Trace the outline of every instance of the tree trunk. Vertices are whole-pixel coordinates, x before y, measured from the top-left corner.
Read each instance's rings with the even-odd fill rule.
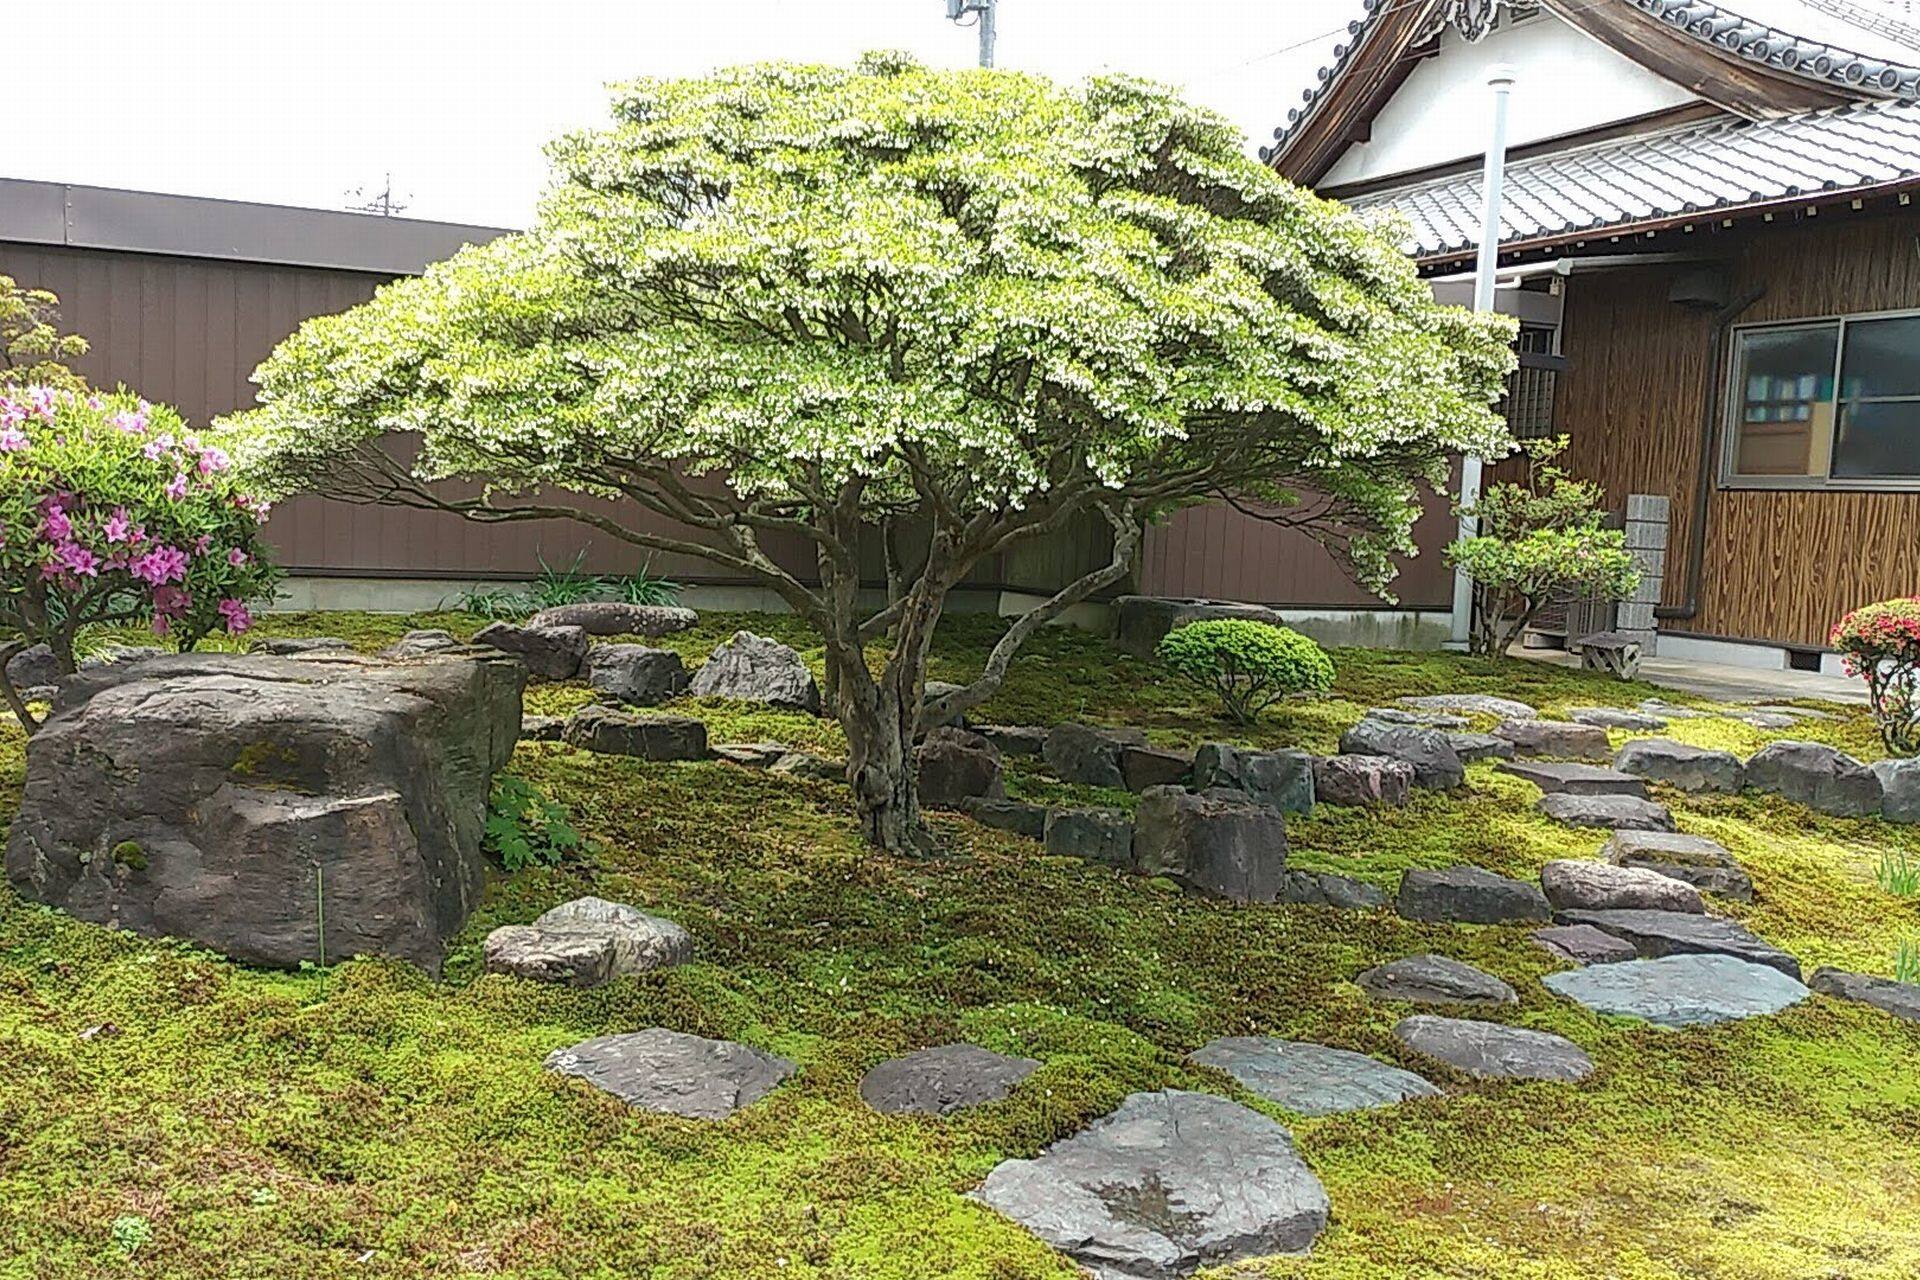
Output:
[[[842,694],[837,714],[849,744],[848,776],[858,811],[863,834],[870,845],[888,852],[921,852],[930,841],[921,821],[914,768],[912,730],[918,702],[903,700],[896,679],[874,677],[863,672],[842,672],[838,683]]]

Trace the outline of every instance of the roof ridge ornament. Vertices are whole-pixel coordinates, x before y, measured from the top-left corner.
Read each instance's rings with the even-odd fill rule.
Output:
[[[1493,29],[1500,8],[1509,6],[1512,0],[1443,0],[1441,20],[1451,26],[1469,43],[1477,43]]]

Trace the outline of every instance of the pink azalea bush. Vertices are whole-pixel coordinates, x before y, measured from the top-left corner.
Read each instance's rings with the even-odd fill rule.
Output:
[[[1843,664],[1848,673],[1868,680],[1870,706],[1887,750],[1900,755],[1920,754],[1920,642],[1920,597],[1907,597],[1871,604],[1848,613],[1833,629],[1828,643],[1843,655]]]
[[[234,482],[225,452],[197,438],[174,411],[123,392],[109,395],[30,387],[0,393],[0,662],[30,644],[47,643],[64,671],[73,671],[75,637],[89,625],[143,623],[185,650],[216,630],[237,634],[252,626],[251,602],[270,595],[277,576],[260,543],[260,528],[268,508]],[[9,684],[0,681],[27,730],[35,727]]]

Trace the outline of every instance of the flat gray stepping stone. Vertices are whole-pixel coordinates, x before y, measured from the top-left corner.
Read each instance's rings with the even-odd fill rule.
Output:
[[[1601,847],[1598,856],[1614,864],[1648,869],[1693,884],[1705,893],[1740,901],[1751,901],[1754,895],[1751,879],[1727,848],[1707,838],[1683,833],[1621,830],[1614,833]]]
[[[1304,1115],[1318,1116],[1391,1105],[1411,1098],[1441,1095],[1441,1090],[1418,1075],[1357,1052],[1310,1043],[1267,1037],[1225,1037],[1213,1040],[1190,1056],[1195,1063],[1224,1071],[1256,1095]]]
[[[1516,753],[1513,742],[1490,734],[1470,732],[1450,732],[1446,736],[1459,759],[1465,763],[1487,759],[1513,759]]]
[[[1669,702],[1656,697],[1642,700],[1637,706],[1643,712],[1673,720],[1710,718],[1714,713]]]
[[[1324,1187],[1296,1151],[1286,1128],[1247,1107],[1215,1095],[1170,1090],[1129,1095],[1117,1110],[1030,1160],[1012,1159],[998,1165],[972,1195],[1105,1280],[1162,1280],[1247,1258],[1306,1253],[1326,1224],[1331,1209]]]
[[[1364,718],[1371,718],[1394,723],[1423,725],[1428,727],[1442,729],[1459,729],[1467,727],[1471,722],[1466,717],[1438,712],[1419,712],[1400,708],[1374,707],[1364,712]]]
[[[1545,975],[1544,986],[1599,1013],[1636,1017],[1667,1027],[1707,1025],[1774,1013],[1806,999],[1810,992],[1805,985],[1774,968],[1716,954],[1684,954],[1600,966]]]
[[[1450,958],[1431,954],[1420,954],[1396,960],[1362,972],[1354,981],[1368,994],[1380,999],[1406,1000],[1434,1004],[1508,1004],[1517,1002],[1517,995],[1507,983],[1474,967]]]
[[[1719,917],[1680,912],[1648,910],[1576,910],[1559,913],[1559,923],[1588,923],[1632,944],[1643,959],[1680,954],[1720,954],[1771,967],[1798,981],[1801,974],[1798,959],[1761,939],[1735,921]]]
[[[862,1097],[874,1110],[886,1114],[909,1113],[945,1116],[961,1109],[1001,1100],[1042,1064],[1035,1059],[1002,1055],[972,1044],[957,1043],[923,1049],[877,1065],[865,1074],[858,1087]]]
[[[1557,911],[1639,909],[1704,913],[1705,906],[1698,888],[1687,882],[1647,869],[1594,861],[1559,860],[1547,863],[1541,870],[1541,883],[1547,899]]]
[[[1618,795],[1585,796],[1562,793],[1542,795],[1535,807],[1546,816],[1569,826],[1621,830],[1625,829],[1675,831],[1674,820],[1666,806],[1637,797]]]
[[[1585,1079],[1595,1070],[1591,1058],[1575,1044],[1558,1035],[1478,1021],[1415,1014],[1399,1023],[1393,1033],[1406,1046],[1476,1077],[1488,1079],[1518,1079],[1575,1082]]]
[[[1611,758],[1612,750],[1608,732],[1603,728],[1577,723],[1523,718],[1504,720],[1493,728],[1493,734],[1514,744],[1518,755],[1524,757],[1558,757],[1603,761]]]
[[[1283,873],[1278,900],[1289,904],[1323,906],[1352,910],[1374,910],[1386,905],[1387,895],[1374,885],[1335,873],[1298,870],[1288,870]]]
[[[545,1069],[580,1078],[638,1109],[698,1119],[722,1119],[760,1099],[797,1071],[794,1062],[741,1043],[709,1039],[658,1027],[637,1032],[597,1037],[549,1054]]]
[[[1497,772],[1511,775],[1533,783],[1544,793],[1561,793],[1577,795],[1624,795],[1645,798],[1647,794],[1645,782],[1641,778],[1607,767],[1583,763],[1528,760],[1513,760],[1494,766]]]
[[[1607,707],[1585,707],[1571,709],[1568,713],[1569,719],[1577,723],[1609,728],[1616,728],[1633,731],[1657,731],[1668,727],[1670,720],[1649,712]]]
[[[1547,922],[1551,916],[1549,905],[1538,886],[1475,867],[1457,867],[1438,869],[1414,869],[1404,872],[1396,900],[1396,910],[1404,918],[1435,922],[1492,924],[1522,922]]]
[[[1728,752],[1704,749],[1664,739],[1639,739],[1627,743],[1615,757],[1614,767],[1623,772],[1690,792],[1710,792],[1735,793],[1741,789],[1745,769],[1737,757]]]
[[[1814,974],[1810,984],[1813,990],[1836,998],[1868,1004],[1901,1019],[1920,1021],[1920,985],[1901,983],[1890,979],[1821,967]]]
[[[1463,714],[1484,714],[1510,719],[1524,719],[1538,716],[1537,710],[1525,702],[1484,694],[1456,693],[1450,694],[1411,696],[1395,699],[1398,705],[1424,711]]]
[[[1589,924],[1552,926],[1536,930],[1531,935],[1535,943],[1551,954],[1569,962],[1583,965],[1616,963],[1635,959],[1638,953],[1632,945]]]

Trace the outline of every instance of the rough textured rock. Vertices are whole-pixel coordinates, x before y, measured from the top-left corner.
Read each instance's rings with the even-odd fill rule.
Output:
[[[309,653],[351,652],[353,646],[344,639],[336,637],[259,637],[248,644],[248,651],[272,656],[296,656]]]
[[[1437,712],[1424,712],[1408,710],[1403,708],[1374,707],[1367,710],[1363,718],[1377,719],[1392,723],[1410,724],[1445,730],[1465,729],[1472,723],[1468,717]]]
[[[1226,801],[1172,787],[1158,787],[1144,793],[1134,821],[1133,864],[1143,875],[1168,877],[1199,891],[1243,902],[1273,902],[1278,898],[1283,882],[1288,849],[1284,816],[1275,808],[1255,803]]]
[[[963,691],[966,687],[952,682],[936,680],[927,680],[923,684],[921,730],[929,730],[942,727],[968,727],[964,713],[951,713],[938,717],[932,717],[927,709],[940,698]]]
[[[507,925],[491,930],[484,942],[484,962],[487,972],[508,974],[543,983],[588,988],[602,984],[611,977],[614,947],[612,938],[606,934],[566,930],[547,930],[528,925]]]
[[[1624,795],[1645,798],[1647,794],[1645,783],[1638,777],[1609,768],[1585,763],[1531,760],[1515,760],[1496,765],[1496,771],[1518,777],[1533,783],[1544,793],[1561,793],[1579,795]]]
[[[1836,998],[1868,1004],[1901,1019],[1920,1021],[1920,985],[1900,983],[1886,978],[1847,972],[1831,968],[1821,968],[1815,971],[1810,984],[1813,990]]]
[[[1887,821],[1905,824],[1920,823],[1920,758],[1890,759],[1876,762],[1870,767],[1882,785],[1883,795],[1881,815]]]
[[[1474,967],[1444,956],[1421,954],[1402,958],[1362,972],[1355,979],[1356,984],[1373,997],[1436,1004],[1495,1005],[1516,1003],[1518,998],[1513,988],[1501,980]]]
[[[1672,831],[1676,828],[1670,812],[1664,805],[1638,797],[1615,795],[1589,796],[1555,793],[1542,796],[1535,806],[1543,814],[1569,826],[1625,830]]]
[[[1479,1078],[1577,1082],[1591,1075],[1595,1067],[1588,1055],[1569,1040],[1554,1034],[1484,1022],[1417,1015],[1405,1019],[1395,1027],[1394,1035],[1406,1046]]]
[[[678,652],[634,644],[602,644],[593,647],[586,657],[589,686],[597,692],[631,706],[655,706],[680,696],[689,686],[689,676]]]
[[[1001,753],[985,738],[952,725],[933,729],[914,750],[920,803],[931,808],[958,808],[971,799],[1004,797]]]
[[[21,651],[6,663],[5,676],[16,690],[22,690],[56,686],[63,675],[50,647],[44,644],[36,644]]]
[[[689,691],[694,697],[713,697],[761,703],[784,709],[819,715],[823,709],[818,685],[799,653],[783,643],[742,630],[717,648],[693,676]]]
[[[689,629],[697,624],[697,616],[692,609],[674,606],[628,604],[620,602],[592,601],[554,607],[536,612],[526,623],[533,627],[576,626],[596,637],[632,635],[654,638]]]
[[[283,966],[360,954],[394,955],[436,970],[446,938],[459,929],[479,898],[485,874],[480,842],[491,775],[509,759],[518,733],[524,669],[502,655],[467,649],[461,655],[395,664],[343,654],[304,659],[248,655],[184,654],[94,668],[64,680],[45,726],[28,744],[26,786],[7,846],[7,876],[21,893],[93,922],[186,938],[245,962]],[[325,937],[318,933],[316,902],[324,903]]]
[[[460,642],[444,629],[417,629],[406,632],[398,642],[381,651],[380,657],[396,660],[410,659],[461,648]]]
[[[1332,873],[1288,869],[1284,875],[1277,900],[1289,904],[1323,906],[1354,910],[1372,910],[1385,906],[1388,896],[1377,887],[1362,881]]]
[[[1871,769],[1833,747],[1810,742],[1788,740],[1771,743],[1750,757],[1745,768],[1744,784],[1747,788],[1776,794],[1822,812],[1845,817],[1861,817],[1879,813],[1883,797],[1880,779]]]
[[[1031,726],[975,725],[972,729],[988,740],[1005,755],[1038,756],[1042,754],[1049,730]]]
[[[642,1031],[598,1037],[551,1053],[544,1064],[548,1070],[579,1078],[639,1109],[697,1119],[722,1119],[759,1100],[797,1070],[791,1061],[737,1042],[720,1041],[657,1027]]]
[[[1141,792],[1157,786],[1185,784],[1192,772],[1192,756],[1176,751],[1128,745],[1121,748],[1120,757],[1123,780],[1127,790]]]
[[[1615,758],[1615,768],[1622,772],[1691,792],[1712,792],[1735,793],[1741,789],[1744,770],[1738,758],[1727,752],[1703,749],[1664,739],[1641,739],[1627,743]]]
[[[1274,609],[1244,603],[1198,599],[1127,595],[1115,598],[1112,608],[1115,626],[1115,644],[1126,651],[1142,657],[1152,657],[1159,642],[1169,631],[1196,621],[1220,619],[1243,619],[1285,627],[1285,617]]]
[[[612,977],[629,976],[686,963],[693,958],[693,941],[687,930],[673,921],[654,916],[629,905],[592,896],[584,896],[553,907],[534,920],[533,927],[544,931],[588,933],[608,938],[613,949],[611,972]]]
[[[1612,750],[1608,734],[1604,728],[1585,724],[1534,719],[1511,719],[1500,722],[1492,731],[1494,736],[1513,743],[1518,757],[1540,757],[1602,761],[1612,759]]]
[[[1242,1259],[1306,1252],[1326,1224],[1331,1207],[1323,1187],[1295,1149],[1287,1129],[1244,1106],[1214,1095],[1169,1090],[1129,1095],[1114,1112],[1029,1160],[1005,1160],[972,1195],[1106,1280],[1166,1280]]]
[[[1739,901],[1751,901],[1754,895],[1751,879],[1727,849],[1710,839],[1676,832],[1622,831],[1617,832],[1600,847],[1598,856],[1616,865],[1639,867],[1691,883],[1706,893]]]
[[[1402,697],[1396,700],[1399,706],[1428,711],[1474,715],[1488,715],[1508,719],[1524,719],[1538,716],[1537,709],[1521,701],[1484,694],[1458,693]]]
[[[562,740],[573,746],[598,753],[631,756],[654,761],[697,760],[707,756],[707,732],[703,721],[685,716],[631,712],[594,704],[581,708],[569,718],[563,730]]]
[[[923,1049],[875,1066],[860,1079],[859,1094],[874,1110],[887,1114],[949,1115],[955,1111],[1004,1099],[1014,1087],[1042,1065],[1035,1059],[998,1054],[972,1044],[958,1043]]]
[[[1460,786],[1464,780],[1464,767],[1446,733],[1424,727],[1364,719],[1343,733],[1339,741],[1339,753],[1386,756],[1404,761],[1413,767],[1415,785],[1435,789],[1449,789]]]
[[[527,741],[561,741],[566,721],[563,717],[544,715],[522,715],[520,740]]]
[[[964,802],[961,809],[984,826],[1010,831],[1036,840],[1044,839],[1048,813],[1046,806],[1003,798],[982,798]]]
[[[1344,806],[1401,806],[1409,801],[1414,780],[1413,766],[1405,761],[1385,756],[1363,755],[1337,755],[1314,758],[1312,769],[1313,788],[1316,802]]]
[[[1475,867],[1463,866],[1443,869],[1410,869],[1403,875],[1396,899],[1396,911],[1405,918],[1435,922],[1490,924],[1548,921],[1551,915],[1549,905],[1538,886]]]
[[[1315,801],[1313,755],[1298,750],[1252,751],[1221,743],[1205,743],[1195,752],[1192,769],[1192,785],[1197,791],[1218,788],[1240,792],[1254,803],[1290,812],[1310,813]]]
[[[1560,923],[1592,925],[1632,944],[1641,958],[1656,958],[1679,954],[1718,954],[1774,968],[1798,981],[1802,973],[1797,959],[1756,936],[1739,923],[1728,919],[1691,913],[1647,910],[1570,910],[1558,914]]]
[[[1048,813],[1043,835],[1047,853],[1056,856],[1068,856],[1122,868],[1130,868],[1133,864],[1134,826],[1124,811],[1112,809],[1055,809]]]
[[[784,757],[792,753],[792,748],[782,743],[761,741],[757,742],[725,743],[710,745],[710,754],[715,758],[750,768],[769,769]]]
[[[1600,1013],[1641,1018],[1659,1025],[1673,1027],[1706,1025],[1775,1013],[1808,997],[1808,988],[1774,968],[1718,954],[1683,954],[1654,959],[1637,960],[1545,975],[1541,982],[1553,991]]]
[[[1548,901],[1555,910],[1598,910],[1639,909],[1701,913],[1706,910],[1699,889],[1690,883],[1647,869],[1594,861],[1560,860],[1547,863],[1541,870],[1541,883]]]
[[[1411,1098],[1440,1096],[1441,1090],[1419,1076],[1360,1053],[1312,1043],[1265,1037],[1225,1037],[1213,1040],[1191,1055],[1193,1062],[1225,1072],[1255,1095],[1304,1115],[1319,1116],[1392,1105]]]
[[[1585,707],[1569,709],[1568,718],[1577,723],[1607,728],[1615,728],[1633,731],[1658,731],[1668,727],[1670,720],[1651,713],[1610,707]]]
[[[1531,936],[1537,945],[1559,958],[1581,965],[1616,963],[1635,959],[1638,953],[1632,945],[1590,925],[1553,925],[1533,931]]]
[[[1514,743],[1490,734],[1466,732],[1450,732],[1445,736],[1461,762],[1470,762],[1488,759],[1513,759],[1516,755]]]
[[[1640,711],[1671,720],[1679,720],[1708,718],[1714,713],[1676,704],[1656,697],[1642,700],[1637,706]]]
[[[790,750],[783,752],[767,769],[771,773],[817,781],[843,783],[847,780],[846,762],[807,752]]]
[[[502,621],[491,623],[475,634],[472,643],[502,650],[517,657],[533,677],[546,680],[568,680],[577,675],[586,656],[590,641],[586,632],[577,626],[525,627]]]
[[[1125,777],[1121,764],[1121,751],[1124,746],[1146,747],[1144,732],[1136,729],[1100,729],[1075,723],[1062,723],[1049,730],[1041,753],[1049,768],[1063,781],[1114,788],[1125,788]]]

